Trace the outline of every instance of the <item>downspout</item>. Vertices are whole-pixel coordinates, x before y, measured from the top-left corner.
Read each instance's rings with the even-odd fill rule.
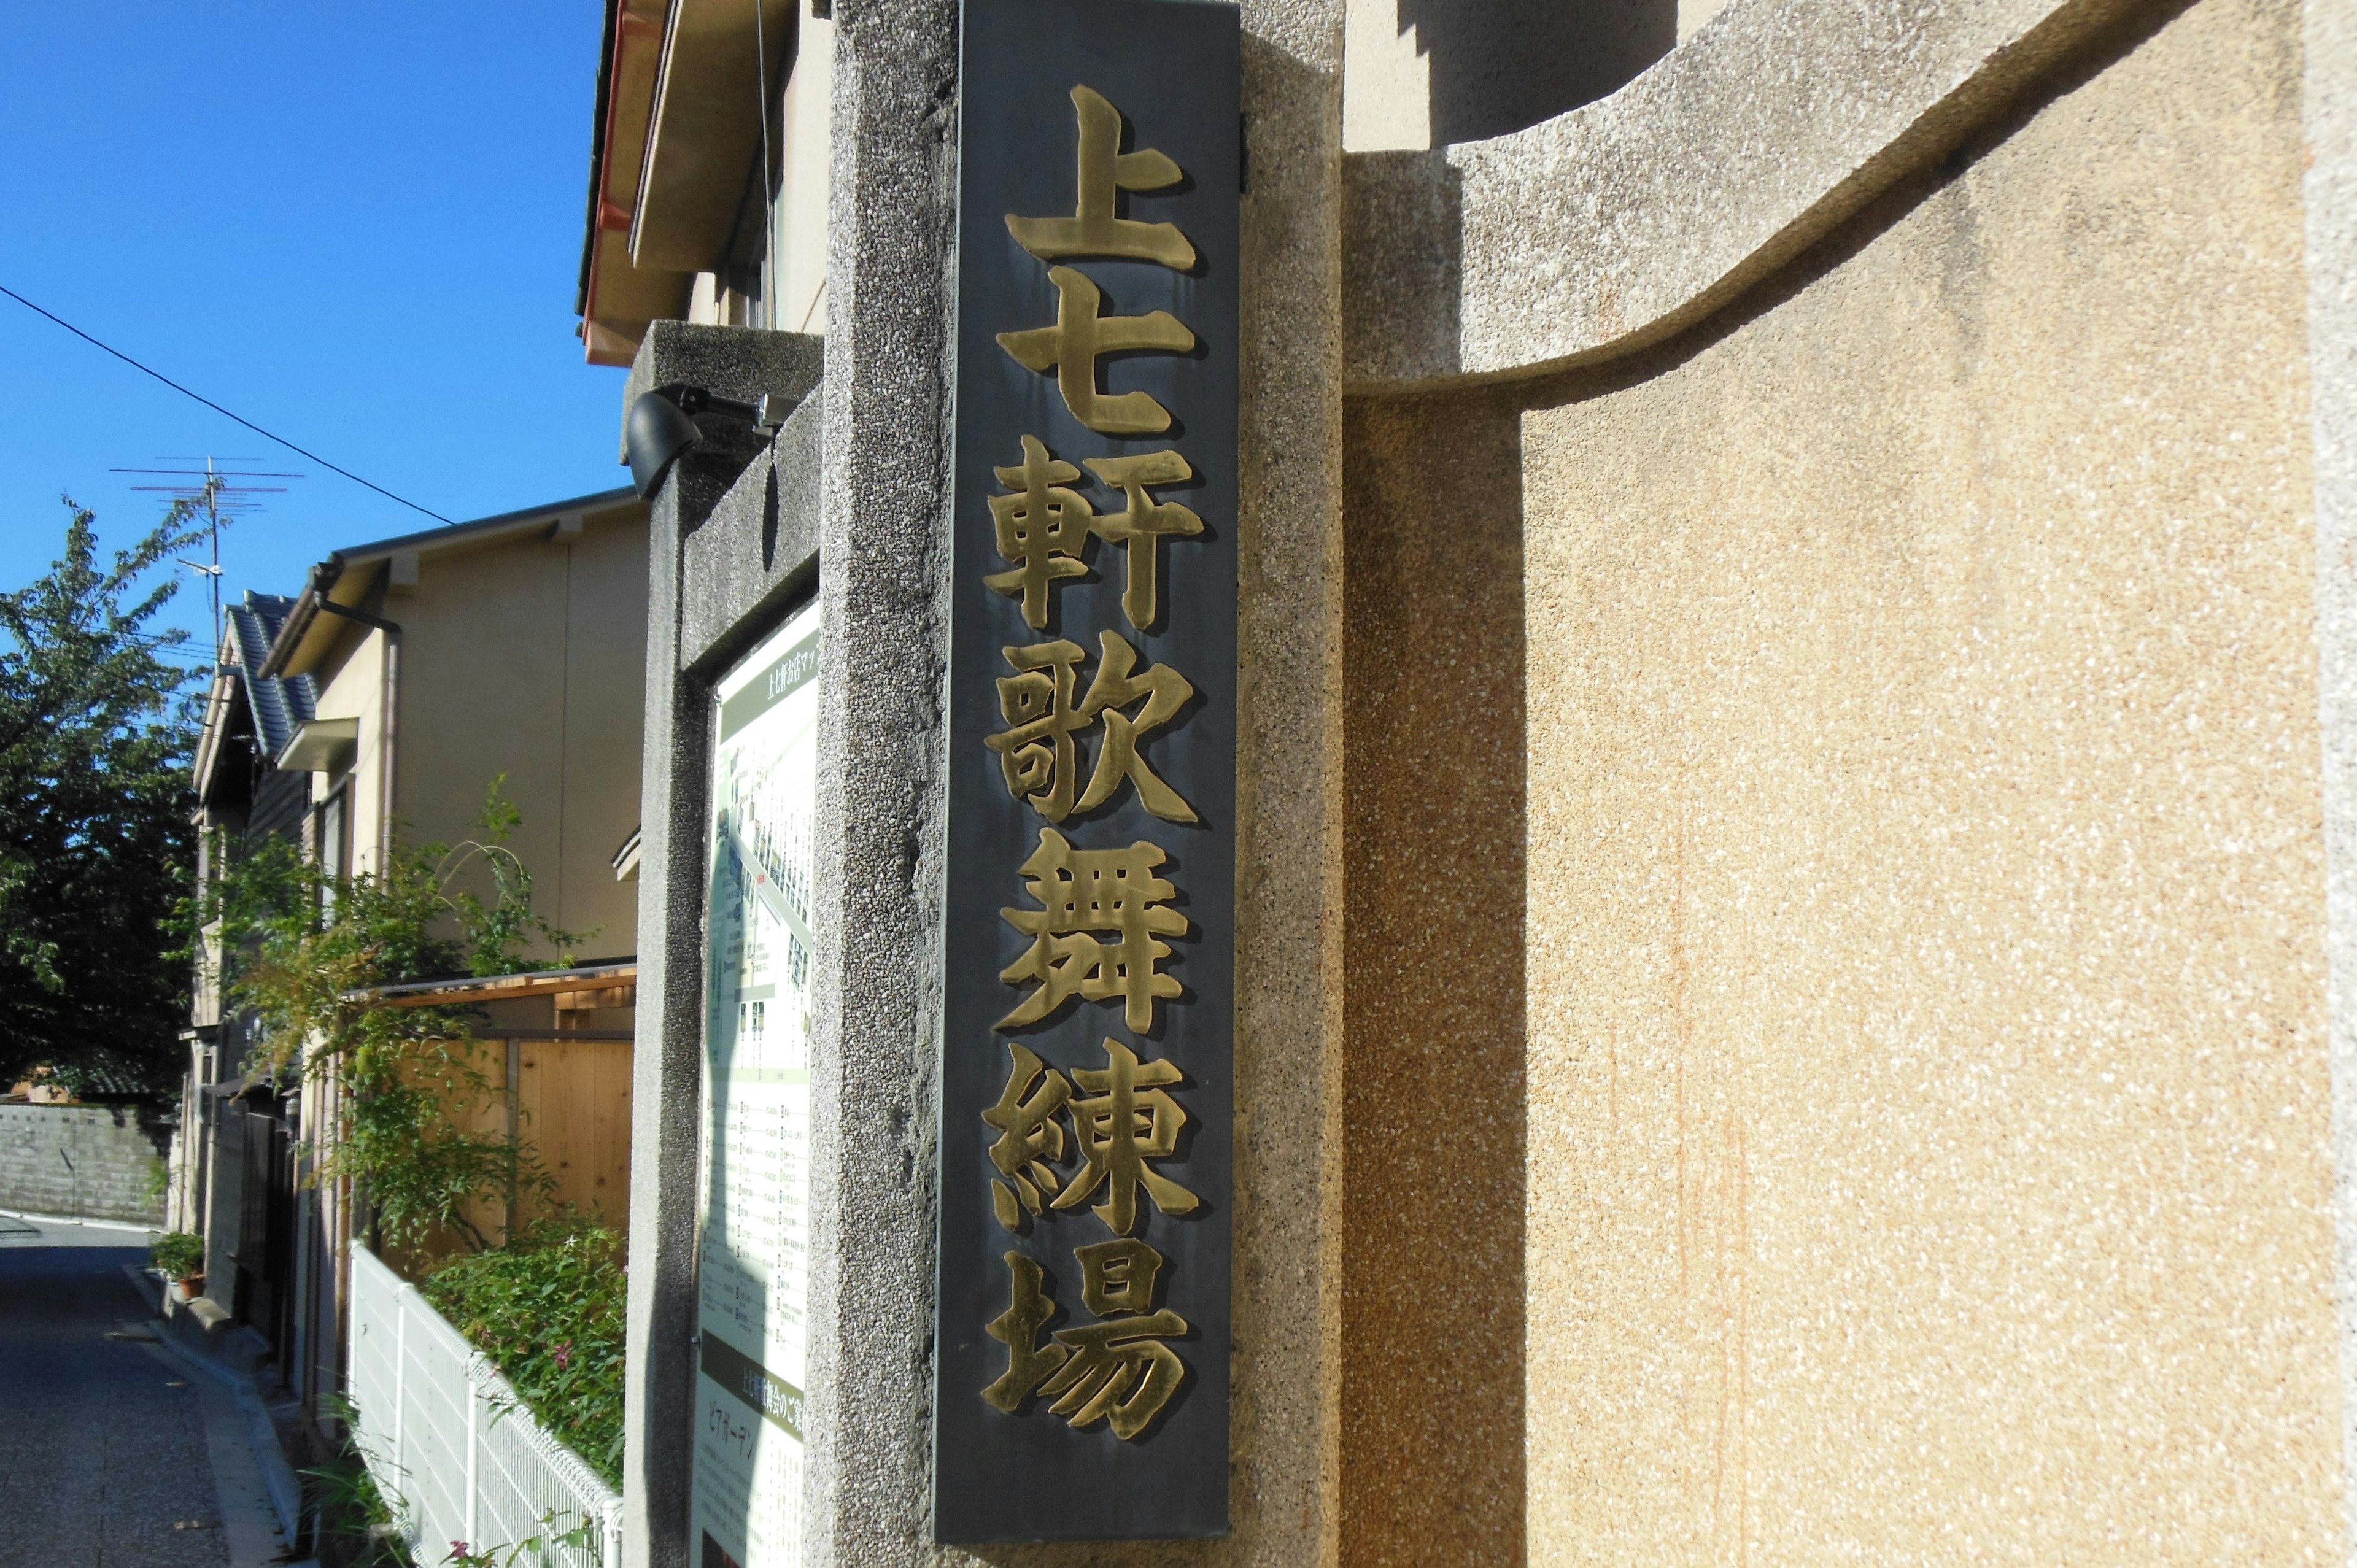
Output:
[[[380,755],[381,789],[378,875],[389,873],[393,838],[399,657],[404,631],[396,622],[339,604],[323,594],[317,599],[317,609],[375,629],[384,636]],[[350,1176],[339,1183],[335,1298],[337,1323],[336,1362],[339,1379],[349,1386],[348,1357],[350,1329],[350,1258],[355,1231],[354,1187]],[[335,1120],[340,1122],[343,1105],[337,1104]]]

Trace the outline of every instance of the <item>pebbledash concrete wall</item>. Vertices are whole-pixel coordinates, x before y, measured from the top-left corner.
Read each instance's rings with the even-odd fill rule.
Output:
[[[155,1179],[167,1144],[168,1130],[144,1119],[136,1108],[126,1106],[53,1106],[0,1105],[0,1208],[65,1218],[104,1219],[161,1226],[165,1201]]]
[[[2357,1205],[2337,1254],[2333,1188],[2357,1170],[2357,724],[2318,668],[2357,669],[2357,30],[2345,0],[1736,0],[1620,92],[1492,141],[1342,157],[1339,2],[1254,0],[1245,8],[1248,110],[1240,878],[1234,1533],[1223,1541],[934,1549],[926,1530],[939,805],[940,564],[953,5],[846,7],[838,29],[829,316],[822,382],[769,453],[693,453],[656,508],[641,1007],[661,1025],[635,1106],[630,1564],[684,1561],[705,680],[823,561],[822,944],[815,1037],[809,1563],[1066,1565],[2348,1561],[2341,1321],[2357,1321]],[[809,374],[809,345],[659,330],[640,370],[740,395]]]
[[[2300,6],[2287,0],[2197,0],[2115,15],[1869,201],[1692,326],[1587,369],[1451,393],[1420,372],[1353,403],[1348,428],[1350,981],[1343,1563],[2345,1562],[2342,1360],[2338,1337],[2318,572],[2313,463]]]

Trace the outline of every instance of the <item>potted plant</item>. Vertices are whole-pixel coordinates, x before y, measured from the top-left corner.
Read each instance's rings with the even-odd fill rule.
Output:
[[[187,1231],[176,1231],[159,1237],[151,1246],[151,1256],[156,1267],[168,1277],[178,1282],[186,1297],[192,1300],[202,1293],[203,1285],[204,1246],[201,1237]]]

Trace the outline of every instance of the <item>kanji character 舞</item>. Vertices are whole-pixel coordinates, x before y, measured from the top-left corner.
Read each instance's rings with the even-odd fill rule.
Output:
[[[1125,220],[1116,216],[1117,193],[1158,190],[1176,184],[1186,177],[1178,165],[1157,150],[1143,149],[1125,154],[1118,151],[1124,124],[1122,113],[1102,95],[1085,85],[1076,85],[1070,93],[1078,119],[1078,195],[1073,217],[1028,218],[1007,214],[1005,220],[1011,234],[1025,250],[1044,261],[1085,256],[1145,260],[1186,272],[1196,261],[1195,249],[1175,224]]]
[[[1049,822],[1060,822],[1074,809],[1092,810],[1110,800],[1125,780],[1133,784],[1145,809],[1166,821],[1194,823],[1198,819],[1191,806],[1148,765],[1137,748],[1142,738],[1174,717],[1194,694],[1192,684],[1172,669],[1157,664],[1137,671],[1135,651],[1118,633],[1100,632],[1100,660],[1095,677],[1078,703],[1072,699],[1077,668],[1086,652],[1069,639],[1003,649],[1003,655],[1018,673],[997,680],[1001,712],[1007,727],[985,738],[999,755],[1009,794],[1029,802]],[[1087,788],[1077,794],[1078,756],[1074,736],[1094,724],[1103,732]]]
[[[1002,918],[1032,941],[1023,955],[1000,973],[1006,984],[1037,983],[996,1027],[1008,1030],[1045,1018],[1074,995],[1092,1002],[1122,1001],[1127,1027],[1141,1035],[1152,1029],[1154,1001],[1184,993],[1177,978],[1158,972],[1157,964],[1171,951],[1161,937],[1185,935],[1190,927],[1184,914],[1166,907],[1177,888],[1152,871],[1168,858],[1166,851],[1142,839],[1123,849],[1077,850],[1058,831],[1041,829],[1039,847],[1021,867],[1028,895],[1041,906],[1037,909],[1002,908]],[[1113,932],[1115,940],[1101,942],[1092,932]]]

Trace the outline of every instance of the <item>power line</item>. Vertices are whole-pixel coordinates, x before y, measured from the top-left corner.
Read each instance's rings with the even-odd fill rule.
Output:
[[[0,285],[0,295],[4,295],[108,354],[258,435],[388,499],[446,524],[454,525],[455,521],[375,484],[251,422],[107,344],[9,288]]]

